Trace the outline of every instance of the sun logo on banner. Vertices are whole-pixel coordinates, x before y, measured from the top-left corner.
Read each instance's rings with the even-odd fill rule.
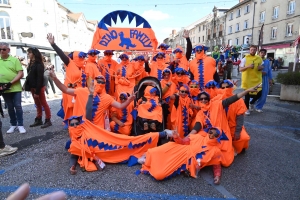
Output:
[[[158,44],[155,34],[150,25],[144,18],[132,12],[120,10],[109,13],[104,17],[103,17],[99,23],[96,31],[93,38],[92,47],[93,49],[106,50],[149,50],[154,50],[157,48]],[[127,16],[130,24],[135,17],[136,24],[136,28],[120,28],[111,27],[112,23],[111,24],[112,19],[116,25],[117,22],[117,17],[119,16],[122,23]],[[138,26],[142,25],[143,23],[143,28],[137,28]],[[110,26],[109,29],[106,25]]]

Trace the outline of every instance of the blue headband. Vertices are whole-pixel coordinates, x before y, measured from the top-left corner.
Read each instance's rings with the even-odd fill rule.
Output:
[[[94,54],[98,55],[100,52],[100,51],[93,49],[92,49],[88,51],[89,56],[90,54]]]

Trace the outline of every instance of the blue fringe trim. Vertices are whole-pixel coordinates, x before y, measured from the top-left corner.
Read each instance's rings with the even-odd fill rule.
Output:
[[[125,77],[126,77],[126,69],[124,65],[122,68],[122,75],[120,76]]]
[[[129,149],[141,148],[142,147],[148,143],[149,145],[152,141],[152,140],[151,136],[148,140],[137,144],[132,144],[132,142],[129,143],[128,148]]]
[[[207,119],[211,117],[209,115],[207,110],[206,112],[205,110],[204,114],[208,117],[205,119],[205,122],[207,127],[203,130],[208,133],[209,129],[213,127],[212,126],[209,119]]]
[[[187,136],[189,134],[188,125],[188,116],[187,109],[185,106],[182,111],[183,119],[182,124],[183,122],[183,128],[184,136]]]
[[[199,79],[198,81],[201,89],[205,87],[204,82],[205,82],[204,79],[204,64],[202,58],[200,61],[199,59],[199,64],[198,69]]]
[[[125,108],[123,109],[122,110],[122,117],[120,121],[123,123],[125,123],[127,120],[128,113],[126,108]],[[119,128],[119,125],[116,123],[114,127],[114,132],[118,132]]]
[[[148,112],[152,112],[156,107],[157,105],[155,101],[156,100],[151,99],[150,102],[152,105],[151,106],[148,110]]]
[[[85,75],[84,71],[82,71],[82,77],[81,75],[82,79],[82,86],[83,88],[86,87],[86,73]]]
[[[158,69],[157,70],[157,74],[159,82],[160,81],[162,80],[162,70]]]
[[[98,95],[97,95],[93,98],[93,102],[92,115],[93,120],[94,118],[96,113],[98,109],[98,106],[100,102],[100,99]]]
[[[108,70],[106,69],[105,68],[106,72],[105,75],[106,83],[105,88],[108,95],[110,91],[110,75]],[[109,69],[111,65],[112,64],[108,64]]]

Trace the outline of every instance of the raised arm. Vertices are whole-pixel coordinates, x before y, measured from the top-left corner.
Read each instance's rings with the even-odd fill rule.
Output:
[[[75,96],[75,89],[66,87],[63,83],[60,82],[60,81],[57,77],[54,71],[55,70],[51,70],[50,72],[50,76],[54,82],[57,87],[64,93],[72,96]]]
[[[137,92],[135,93],[128,98],[127,101],[123,102],[125,103],[116,102],[118,101],[113,101],[113,104],[112,102],[111,106],[116,108],[119,109],[123,109],[125,108],[135,99],[136,95]]]
[[[49,42],[53,48],[59,56],[66,66],[68,65],[70,61],[68,56],[66,56],[62,50],[55,44],[54,39],[54,37],[50,32],[47,36],[47,38]]]
[[[183,37],[187,38],[186,39],[187,45],[186,54],[186,58],[189,62],[189,60],[191,57],[192,49],[192,45],[191,41],[189,37],[189,32],[188,30],[184,30]]]

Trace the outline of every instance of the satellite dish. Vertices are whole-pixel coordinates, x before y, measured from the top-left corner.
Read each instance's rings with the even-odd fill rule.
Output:
[[[22,37],[26,37],[31,38],[33,37],[33,33],[29,32],[22,32],[21,35]]]

